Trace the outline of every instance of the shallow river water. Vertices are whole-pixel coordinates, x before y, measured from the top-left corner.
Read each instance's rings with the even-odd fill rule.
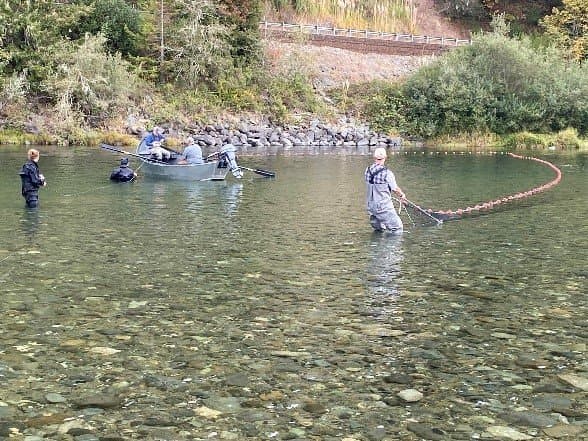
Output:
[[[26,147],[3,147],[0,151],[0,291],[0,439],[101,441],[142,440],[524,440],[588,439],[587,285],[588,267],[588,172],[586,154],[546,156],[564,172],[562,182],[551,190],[486,215],[446,223],[438,227],[414,227],[405,216],[406,233],[399,239],[372,234],[364,208],[363,170],[372,160],[363,152],[333,149],[289,151],[239,157],[242,165],[276,171],[277,179],[265,179],[248,172],[241,181],[190,183],[140,178],[131,184],[112,184],[107,178],[120,157],[97,149],[41,148],[40,167],[49,185],[40,191],[40,209],[26,211],[17,174],[26,154]],[[435,209],[459,208],[525,190],[553,179],[553,171],[540,164],[500,155],[417,153],[397,153],[387,161],[410,200]]]

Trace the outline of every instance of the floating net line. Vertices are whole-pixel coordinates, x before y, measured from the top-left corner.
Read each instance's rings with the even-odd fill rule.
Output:
[[[535,161],[552,169],[555,174],[555,178],[545,184],[537,186],[528,190],[501,197],[496,199],[463,208],[442,210],[434,210],[429,208],[425,208],[412,203],[410,203],[416,206],[416,211],[421,211],[429,214],[440,221],[457,220],[465,217],[483,214],[513,202],[522,200],[548,190],[561,182],[562,175],[561,170],[549,161],[543,160],[535,157],[518,155],[513,153],[507,153],[508,156],[518,159]],[[495,151],[489,154],[497,154]]]

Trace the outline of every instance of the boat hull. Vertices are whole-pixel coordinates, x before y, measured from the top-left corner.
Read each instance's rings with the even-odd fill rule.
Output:
[[[207,162],[203,164],[187,164],[183,165],[173,164],[162,164],[141,159],[142,163],[141,168],[141,172],[146,176],[169,179],[176,179],[190,181],[224,180],[229,170],[227,167],[219,167],[219,162],[215,161]]]

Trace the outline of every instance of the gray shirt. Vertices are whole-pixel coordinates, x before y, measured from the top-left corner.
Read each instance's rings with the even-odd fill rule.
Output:
[[[376,164],[372,164],[365,170],[365,178],[367,186],[367,211],[371,214],[375,214],[390,210],[395,210],[390,193],[399,189],[398,188],[393,172],[382,165]]]
[[[193,144],[185,148],[181,158],[191,164],[202,164],[204,163],[202,155],[202,150],[197,144]]]

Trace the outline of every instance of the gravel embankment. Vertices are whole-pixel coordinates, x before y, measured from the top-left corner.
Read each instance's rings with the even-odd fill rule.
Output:
[[[361,53],[335,48],[272,41],[266,48],[266,58],[270,64],[270,68],[275,71],[286,71],[293,68],[304,69],[314,80],[314,85],[319,89],[325,89],[342,86],[346,82],[350,84],[374,80],[397,80],[402,78],[435,59],[435,56],[411,56],[385,55],[373,53]]]

